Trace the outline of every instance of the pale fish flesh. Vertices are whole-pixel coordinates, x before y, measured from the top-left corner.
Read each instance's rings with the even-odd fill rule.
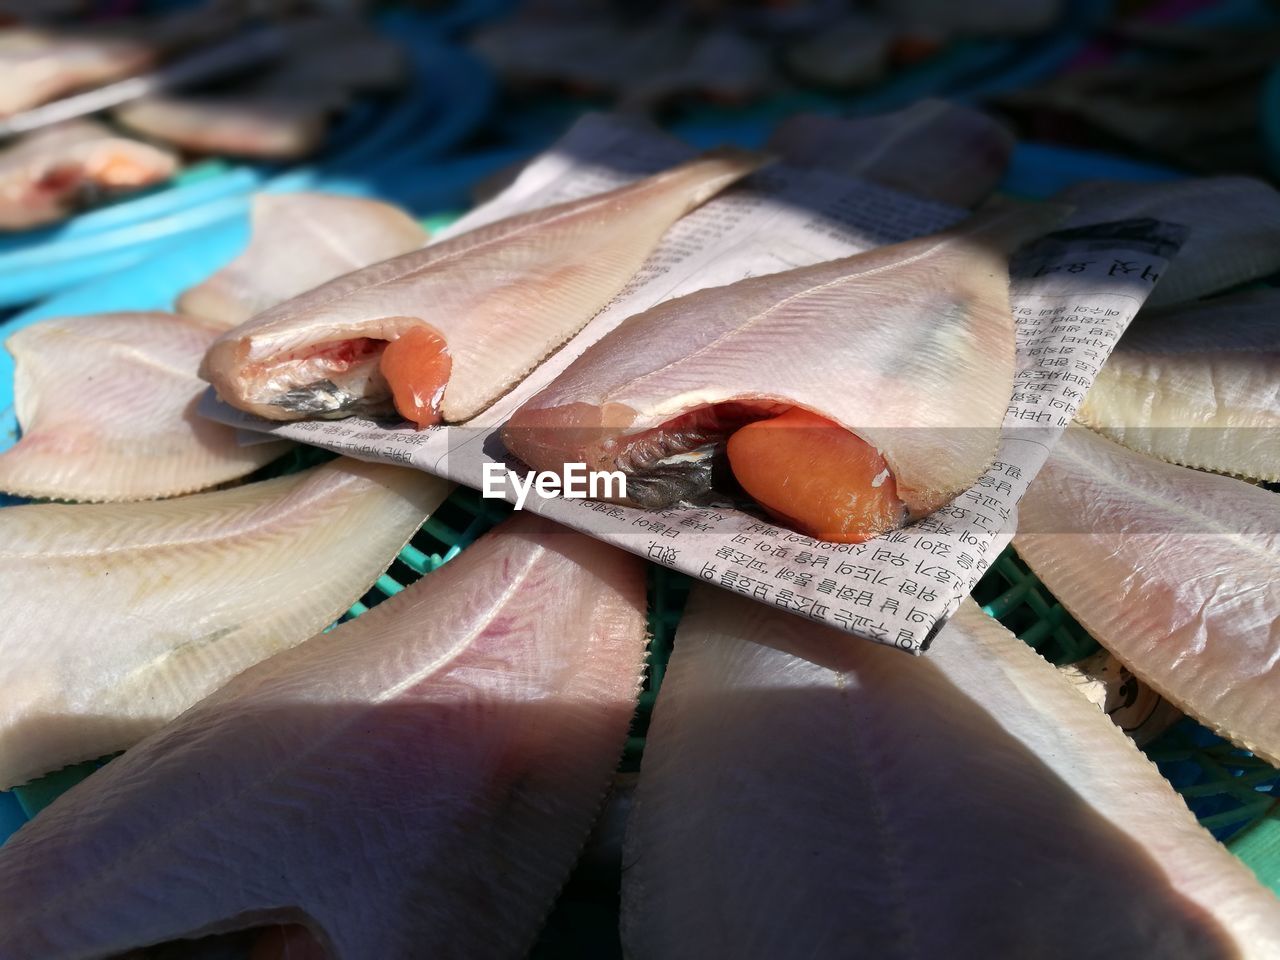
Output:
[[[15,360],[14,405],[23,436],[14,447],[0,454],[0,490],[19,496],[78,501],[143,500],[189,493],[243,477],[281,455],[290,445],[277,441],[239,446],[234,429],[199,416],[195,409],[206,388],[195,372],[205,351],[219,333],[219,327],[195,318],[163,313],[117,313],[45,320],[17,332],[5,344]]]
[[[86,120],[73,120],[28,134],[0,151],[0,230],[20,230],[57,222],[98,199],[157,184],[169,179],[177,169],[177,157],[167,151],[114,133],[102,125]]]
[[[1134,450],[1178,464],[1269,481],[1280,481],[1280,310],[1280,292],[1266,288],[1160,310],[1140,312],[1102,368],[1076,416],[1081,422]]]
[[[1079,623],[1139,678],[1172,703],[1218,733],[1273,763],[1280,763],[1280,712],[1273,707],[1280,696],[1280,581],[1280,496],[1236,479],[1169,464],[1133,452],[1082,427],[1068,429],[1022,502],[1015,548],[1037,576]]]
[[[222,38],[244,20],[235,4],[214,3],[160,17],[113,20],[89,25],[67,26],[24,26],[0,30],[0,74],[5,80],[0,86],[0,117],[16,113],[85,88],[95,87],[140,73],[156,65],[166,57],[187,48]]]
[[[1148,217],[1189,227],[1188,238],[1145,304],[1148,308],[1184,302],[1236,286],[1280,271],[1280,193],[1263,181],[1241,176],[1221,176],[1147,184],[1104,180],[1083,182],[1060,191],[1057,198],[1077,208],[1067,226],[1138,217]]]
[[[397,412],[420,426],[467,419],[482,411],[589,321],[630,280],[674,221],[758,167],[760,158],[739,151],[710,154],[614,190],[508,218],[344,276],[268,310],[216,341],[200,370],[226,403],[270,419],[283,420]]]
[[[263,194],[253,197],[251,240],[243,253],[204,282],[184,292],[178,301],[178,310],[209,319],[226,330],[239,325],[260,312],[348,272],[423,247],[429,236],[410,216],[394,206],[379,201],[321,193]]]
[[[503,428],[506,448],[534,469],[559,471],[568,463],[628,474],[628,500],[646,506],[664,506],[638,498],[650,474],[671,472],[670,458],[725,441],[732,474],[750,496],[781,521],[820,539],[859,542],[937,510],[974,483],[991,462],[1013,386],[1015,335],[1008,295],[1008,253],[1061,218],[1060,207],[1009,204],[945,232],[832,261],[695,292],[629,318],[578,357],[556,380],[524,404]],[[677,483],[670,496],[685,498]]]
[[[156,62],[157,50],[146,39],[115,31],[73,32],[51,28],[21,27],[0,31],[0,75],[4,75],[4,82],[0,87],[0,116],[17,113],[81,88],[113,81],[141,72]]]
[[[717,590],[699,587],[684,615],[651,724],[624,855],[622,931],[625,955],[636,960],[725,957],[777,960],[820,957],[1081,960],[1132,957],[1202,960],[1266,960],[1280,955],[1280,902],[1199,824],[1160,773],[1108,719],[1071,689],[1055,669],[968,601],[923,658],[910,658],[881,644],[851,643],[831,629]]]
[[[813,114],[798,114],[781,123],[769,140],[769,149],[789,164],[822,168],[876,182],[910,194],[961,207],[974,207],[994,190],[1009,165],[1015,137],[1003,123],[971,107],[928,98],[896,112],[871,116],[840,118]]]
[[[328,98],[253,93],[239,96],[198,96],[158,95],[137,100],[116,110],[114,118],[132,131],[193,153],[286,161],[302,158],[316,151],[324,141],[334,107]]]
[[[114,110],[115,119],[131,129],[189,151],[279,160],[296,159],[318,150],[327,135],[331,117],[348,104],[355,93],[393,87],[405,77],[403,53],[394,42],[359,22],[336,17],[303,20],[286,27],[286,52],[280,62],[244,81],[209,91],[159,93],[132,101]]]
[[[145,944],[278,923],[304,926],[302,936],[335,960],[523,957],[584,844],[621,753],[641,680],[646,631],[642,561],[597,542],[528,516],[507,523],[438,571],[355,620],[259,664],[57,800],[0,849],[0,892],[7,916],[0,930],[2,960],[91,960]]]
[[[123,749],[156,730],[244,668],[305,639],[341,614],[364,593],[449,490],[445,482],[408,469],[341,460],[309,471],[226,490],[157,502],[119,504],[14,506],[0,510],[0,582],[6,603],[0,638],[0,786],[6,789],[64,765]]]

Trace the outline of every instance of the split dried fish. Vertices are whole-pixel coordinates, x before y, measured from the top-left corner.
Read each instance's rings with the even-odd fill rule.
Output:
[[[21,230],[58,222],[99,198],[154,185],[168,180],[178,169],[177,159],[172,153],[117,134],[92,121],[80,120],[58,124],[26,135],[0,151],[0,230]]]
[[[241,255],[205,281],[183,293],[178,302],[178,310],[207,318],[226,329],[240,325],[256,314],[346,273],[424,246],[429,236],[410,216],[390,204],[359,198],[317,193],[257,194],[252,203],[252,230],[249,245]]]
[[[0,856],[0,895],[7,907],[0,943],[3,959],[91,960],[147,944],[280,923],[293,926],[265,933],[259,956],[299,956],[281,947],[321,946],[332,960],[412,960],[423,957],[509,958],[523,956],[583,846],[621,753],[640,684],[645,642],[645,590],[641,560],[527,515],[505,524],[438,571],[360,617],[251,669],[64,795],[9,840]]]
[[[628,319],[596,343],[512,416],[502,432],[508,449],[534,469],[559,471],[568,463],[585,463],[589,470],[620,470],[637,480],[673,456],[726,440],[732,472],[750,496],[782,521],[820,539],[859,542],[937,510],[974,483],[991,462],[1012,388],[1015,343],[1008,293],[1008,253],[1058,221],[1063,210],[1052,206],[1006,205],[941,234],[875,249],[857,256],[749,279],[668,301]]]
[[[1140,680],[1212,730],[1274,763],[1280,763],[1280,713],[1272,707],[1280,693],[1280,578],[1280,498],[1272,492],[1235,479],[1167,464],[1133,452],[1082,427],[1067,430],[1020,505],[1019,532],[1013,541],[1019,554],[1066,609]]]
[[[150,503],[16,506],[0,509],[0,583],[7,601],[0,638],[0,788],[8,788],[65,765],[124,749],[156,730],[248,666],[301,641],[335,619],[360,597],[451,488],[444,481],[402,468],[341,460],[308,471],[227,490]]]
[[[974,207],[994,190],[1007,168],[1015,141],[1010,130],[993,118],[968,106],[927,98],[893,113],[861,117],[838,118],[812,114],[798,114],[781,123],[769,140],[769,148],[787,163],[823,168],[869,180],[911,194],[962,207]]]
[[[397,412],[420,426],[467,419],[482,411],[589,321],[629,281],[674,221],[755,169],[761,161],[757,156],[735,152],[711,154],[615,190],[514,216],[341,277],[267,311],[216,341],[200,370],[226,403],[275,420]]]
[[[1178,464],[1269,481],[1280,481],[1280,316],[1280,291],[1265,289],[1194,302],[1177,307],[1140,312],[1102,368],[1076,416],[1081,422],[1135,451]]]
[[[1081,960],[1120,956],[1216,960],[1265,960],[1280,954],[1280,902],[1200,825],[1160,773],[1106,717],[1072,690],[1056,670],[971,603],[966,603],[923,658],[910,658],[881,644],[851,643],[831,629],[714,589],[697,587],[684,614],[651,724],[624,855],[622,933],[625,953],[636,960],[722,957],[776,959],[824,957]]]
[[[240,446],[233,429],[198,416],[195,409],[205,388],[194,371],[220,329],[195,318],[163,313],[115,313],[45,320],[15,333],[5,344],[16,360],[14,389],[17,418],[23,432],[19,443],[0,455],[0,490],[17,496],[80,501],[143,500],[189,493],[243,477],[280,456],[290,445],[280,441]]]
[[[1280,192],[1262,181],[1246,177],[1224,176],[1146,184],[1101,180],[1084,182],[1062,190],[1057,198],[1077,208],[1067,226],[1138,217],[1149,217],[1190,227],[1186,241],[1145,304],[1148,308],[1180,303],[1215,293],[1280,271]]]

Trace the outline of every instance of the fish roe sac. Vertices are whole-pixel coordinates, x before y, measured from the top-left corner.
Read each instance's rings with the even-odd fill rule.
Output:
[[[733,474],[744,490],[772,516],[808,535],[830,542],[859,543],[901,526],[906,518],[906,507],[896,494],[896,483],[886,461],[875,448],[836,423],[797,407],[776,417],[756,421],[734,432],[727,442],[727,454]]]
[[[414,326],[386,345],[380,361],[380,371],[391,389],[395,408],[401,416],[422,428],[437,425],[441,421],[440,405],[451,371],[452,361],[445,339],[429,326]]]

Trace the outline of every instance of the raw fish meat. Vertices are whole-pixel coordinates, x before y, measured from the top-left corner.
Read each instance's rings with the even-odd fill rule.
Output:
[[[397,411],[418,426],[468,419],[485,408],[580,328],[632,278],[671,224],[760,165],[756,155],[723,152],[708,155],[618,189],[508,218],[341,277],[267,311],[215,342],[200,371],[225,402],[276,421]]]
[[[82,501],[116,501],[149,499],[189,493],[243,477],[281,455],[290,445],[277,441],[239,446],[234,429],[199,416],[195,410],[205,387],[195,374],[200,360],[220,328],[195,318],[163,313],[116,313],[45,320],[17,332],[5,343],[15,360],[15,407],[23,438],[0,456],[0,490],[19,496]]]
[[[1191,228],[1176,260],[1161,278],[1144,306],[1148,308],[1184,302],[1242,284],[1280,270],[1280,192],[1260,180],[1235,175],[1144,184],[1121,181],[1089,181],[1066,188],[1057,197],[1077,209],[1067,226],[1145,216]]]
[[[971,107],[928,98],[896,112],[872,116],[841,118],[812,114],[798,114],[781,123],[769,140],[769,148],[787,163],[828,169],[869,180],[907,193],[962,207],[974,207],[994,190],[1007,168],[1015,141],[1007,126]]]
[[[1194,302],[1179,307],[1140,312],[1100,371],[1076,417],[1085,424],[1132,449],[1174,463],[1270,481],[1280,481],[1280,291],[1265,289]]]
[[[5,78],[0,87],[0,117],[22,111],[81,88],[103,84],[141,72],[156,63],[156,50],[145,38],[129,35],[127,31],[104,30],[72,32],[50,28],[21,27],[0,31],[0,74]]]
[[[389,204],[360,198],[316,193],[258,194],[253,198],[251,239],[246,251],[207,280],[185,292],[178,300],[178,310],[204,317],[228,329],[249,320],[255,314],[350,271],[417,249],[427,243],[428,235],[408,214]]]
[[[210,91],[160,93],[127,103],[115,110],[114,117],[130,129],[189,151],[279,160],[296,159],[315,151],[324,141],[331,117],[345,106],[356,92],[393,87],[404,78],[404,59],[397,44],[361,23],[341,18],[317,18],[286,26],[287,53],[278,64],[246,80]]]
[[[198,96],[158,95],[137,100],[117,109],[114,115],[119,122],[132,131],[194,153],[223,155],[284,161],[305,157],[320,147],[327,133],[330,116],[335,108],[327,96],[318,98],[256,93],[236,96]]]
[[[157,184],[169,179],[177,169],[177,158],[169,152],[117,134],[90,120],[76,120],[48,127],[24,136],[0,152],[0,230],[20,230],[60,221],[100,197]]]
[[[625,954],[634,960],[838,958],[876,960],[903,958],[1090,960],[1124,957],[1194,960],[1268,960],[1280,955],[1280,902],[1200,826],[1166,780],[1103,714],[1077,694],[1050,665],[968,601],[923,658],[909,658],[887,646],[848,642],[834,630],[717,590],[698,586],[684,615],[651,724],[624,855],[622,934]]]
[[[1067,430],[1021,504],[1016,550],[1066,610],[1143,682],[1201,723],[1274,764],[1280,763],[1280,657],[1280,495],[1242,481],[1168,464],[1134,453],[1082,427]]]
[[[166,57],[190,47],[220,39],[242,22],[242,15],[233,4],[214,3],[149,19],[119,19],[87,26],[26,26],[0,30],[0,116],[16,113],[86,88],[95,87],[141,73],[155,66]]]
[[[263,956],[285,956],[282,942],[318,941],[334,960],[416,960],[423,957],[512,958],[524,956],[585,841],[623,747],[641,678],[646,632],[642,561],[528,515],[508,522],[438,571],[360,617],[253,668],[57,800],[0,849],[0,895],[7,916],[0,928],[0,959],[102,959],[136,946],[275,923],[294,924],[286,933],[268,930]]]
[[[6,599],[0,632],[0,789],[10,787],[65,765],[123,749],[156,730],[244,668],[305,639],[340,615],[366,590],[450,489],[444,481],[398,467],[341,460],[308,471],[227,490],[150,503],[82,505],[42,504],[0,509],[0,592]]]
[[[749,495],[781,521],[822,540],[860,542],[938,509],[974,483],[992,460],[1013,384],[1015,335],[1008,295],[1008,253],[1061,218],[1060,207],[1004,205],[947,232],[832,261],[695,292],[629,318],[588,349],[553,382],[516,411],[503,430],[508,450],[535,469],[560,471],[568,462],[627,474],[629,502],[656,507],[631,491],[644,488],[646,474],[670,472],[673,458],[725,440],[733,474]]]

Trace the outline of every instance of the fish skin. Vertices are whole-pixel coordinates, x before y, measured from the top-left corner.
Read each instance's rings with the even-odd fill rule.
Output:
[[[120,135],[90,120],[72,120],[26,134],[0,152],[0,230],[23,230],[56,222],[70,216],[75,210],[98,195],[146,187],[168,180],[177,170],[177,158],[170,152]]]
[[[1280,902],[1204,830],[1158,771],[1115,726],[1033,651],[967,601],[924,658],[910,658],[882,645],[848,642],[831,629],[705,586],[696,588],[682,620],[650,728],[622,864],[623,951],[633,960],[700,958],[908,958],[1090,960],[1128,956],[1190,960],[1265,960],[1280,955]]]
[[[623,747],[641,680],[645,641],[645,591],[642,562],[623,552],[526,514],[489,534],[444,567],[355,620],[258,665],[54,802],[0,849],[0,887],[8,915],[0,933],[2,960],[82,960],[111,956],[132,946],[286,920],[306,924],[337,960],[522,957],[585,842]]]
[[[291,444],[280,441],[240,446],[234,429],[199,416],[195,409],[206,388],[195,374],[200,359],[220,329],[195,318],[158,312],[136,312],[57,318],[39,322],[16,333],[5,343],[15,360],[15,407],[23,435],[15,446],[0,454],[0,490],[17,496],[89,502],[143,500],[186,494],[243,477],[283,454]]]
[[[301,641],[337,618],[366,590],[451,488],[444,481],[402,468],[341,460],[309,471],[225,490],[152,503],[14,506],[0,510],[0,582],[7,603],[0,638],[0,788],[6,789],[65,765],[129,747],[248,666]]]
[[[1009,204],[944,233],[878,248],[855,256],[750,279],[671,300],[629,318],[588,349],[553,382],[518,409],[502,430],[507,449],[535,469],[560,470],[567,462],[585,462],[588,469],[639,473],[649,465],[656,430],[678,417],[732,401],[805,408],[844,427],[878,450],[892,469],[899,497],[916,517],[932,512],[972,485],[992,460],[1012,388],[1016,336],[1008,296],[1007,252],[1046,229],[1063,214],[1060,208]]]
[[[901,110],[870,116],[842,118],[816,114],[796,114],[779,124],[769,140],[768,149],[786,163],[828,169],[874,182],[906,193],[961,207],[974,207],[993,192],[1008,166],[1016,140],[1008,127],[987,114],[964,105],[931,98],[920,100]]]
[[[1273,707],[1280,694],[1280,579],[1280,499],[1277,494],[1239,480],[1169,464],[1133,452],[1082,427],[1068,428],[1020,505],[1019,531],[1013,543],[1020,556],[1069,613],[1140,680],[1213,731],[1275,764],[1280,764],[1280,714]]]
[[[1134,217],[1149,217],[1190,227],[1189,236],[1145,303],[1146,309],[1181,303],[1222,291],[1280,270],[1280,193],[1261,180],[1240,176],[1218,176],[1156,183],[1103,180],[1084,181],[1061,190],[1055,198],[1077,207],[1067,227]]]
[[[1138,314],[1098,374],[1076,416],[1080,422],[1135,451],[1173,463],[1269,481],[1280,481],[1280,356],[1280,291],[1263,289]]]
[[[306,414],[272,403],[291,385],[269,366],[274,358],[321,344],[356,339],[393,340],[415,325],[428,325],[445,338],[454,365],[440,407],[444,420],[464,421],[483,410],[591,319],[632,278],[673,222],[755,169],[762,161],[757,155],[725,152],[702,157],[618,189],[507,218],[416,251],[353,272],[266,311],[214,343],[202,364],[201,376],[214,385],[225,403],[276,421],[302,419]],[[389,412],[389,398],[372,385],[364,396],[366,410]],[[555,296],[543,295],[537,284],[545,284]]]
[[[429,234],[409,215],[391,204],[355,197],[307,192],[284,194],[257,194],[252,201],[251,240],[243,253],[208,279],[184,292],[177,302],[177,310],[213,320],[224,330],[243,324],[254,315],[345,273],[423,247]]]

